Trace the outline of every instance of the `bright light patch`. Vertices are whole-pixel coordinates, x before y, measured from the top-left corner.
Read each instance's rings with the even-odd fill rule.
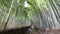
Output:
[[[29,7],[29,3],[28,5],[27,1],[25,1],[24,4],[25,7]]]

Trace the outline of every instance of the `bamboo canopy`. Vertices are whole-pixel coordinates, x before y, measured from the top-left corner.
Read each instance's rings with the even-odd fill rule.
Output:
[[[39,28],[48,29],[46,28],[51,29],[60,29],[60,0],[0,0],[0,30],[1,32],[4,28],[5,29],[18,28],[30,26],[31,24],[32,23],[37,27]],[[32,21],[32,22],[31,22],[31,21]]]

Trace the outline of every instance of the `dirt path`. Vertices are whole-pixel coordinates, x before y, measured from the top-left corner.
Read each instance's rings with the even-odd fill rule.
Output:
[[[41,30],[37,32],[34,30],[33,29],[33,34],[60,34],[60,30],[51,30],[49,31]]]

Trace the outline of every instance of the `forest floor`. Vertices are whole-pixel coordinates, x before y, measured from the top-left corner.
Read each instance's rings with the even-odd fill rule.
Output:
[[[33,34],[60,34],[60,30],[47,30],[49,31],[44,30],[34,31],[33,29]]]

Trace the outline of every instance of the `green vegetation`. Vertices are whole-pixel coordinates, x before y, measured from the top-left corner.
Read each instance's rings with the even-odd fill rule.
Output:
[[[6,27],[7,25],[11,23],[15,23],[15,27],[25,26],[26,25],[27,26],[27,24],[29,25],[32,19],[33,21],[36,20],[36,23],[38,21],[38,23],[40,23],[39,25],[41,26],[41,23],[44,24],[43,26],[45,27],[46,23],[45,22],[43,23],[43,21],[45,21],[46,14],[48,16],[49,15],[50,16],[50,14],[48,12],[52,12],[49,10],[52,9],[53,11],[57,11],[57,13],[54,13],[55,16],[57,18],[58,21],[60,17],[58,17],[60,15],[60,12],[59,12],[60,10],[59,10],[60,4],[59,4],[60,3],[59,0],[56,0],[54,1],[54,0],[0,0],[0,25],[1,26],[0,29],[4,29],[4,27]],[[34,16],[36,16],[38,18],[34,19]],[[58,14],[58,16],[56,14]],[[36,19],[38,19],[37,21]],[[26,23],[26,21],[28,22]],[[27,6],[27,5],[29,5]],[[18,24],[20,24],[18,25]],[[52,8],[51,8],[52,7]],[[56,10],[55,9],[56,9]],[[55,18],[54,18],[55,19]],[[41,22],[40,21],[41,21]],[[17,24],[17,25],[16,24]],[[22,25],[23,24],[23,25]]]

